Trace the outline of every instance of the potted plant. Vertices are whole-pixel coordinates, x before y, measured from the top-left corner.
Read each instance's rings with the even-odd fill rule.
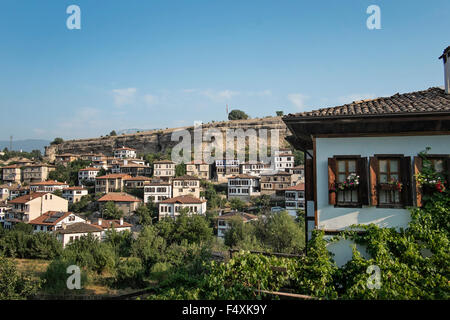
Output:
[[[354,190],[358,188],[359,184],[359,179],[360,177],[354,173],[353,173],[348,176],[344,182],[335,184],[331,187],[329,191],[330,193],[340,191],[350,190]]]
[[[379,186],[381,190],[390,190],[401,191],[403,187],[403,184],[397,179],[393,178],[386,183],[380,183]]]

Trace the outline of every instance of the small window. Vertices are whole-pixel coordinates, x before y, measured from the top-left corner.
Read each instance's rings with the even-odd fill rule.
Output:
[[[402,204],[401,193],[403,186],[401,182],[400,167],[400,158],[380,158],[378,164],[379,201],[379,205],[401,206]]]

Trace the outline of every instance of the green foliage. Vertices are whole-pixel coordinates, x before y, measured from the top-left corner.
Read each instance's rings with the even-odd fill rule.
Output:
[[[68,261],[75,262],[73,263],[80,267],[84,267],[88,270],[94,271],[100,274],[104,271],[113,271],[116,263],[117,257],[114,249],[110,243],[101,242],[91,234],[86,235],[88,236],[83,236],[67,245],[63,253],[63,258]]]
[[[201,192],[201,196],[204,196],[207,201],[207,205],[208,209],[211,209],[224,208],[227,202],[226,198],[225,197],[221,197],[216,188],[215,185],[206,180],[202,180],[201,183],[202,187],[206,190]]]
[[[16,266],[14,262],[0,255],[0,300],[20,300],[25,299],[30,296],[34,295],[39,289],[41,285],[40,281],[34,281],[27,277],[20,274],[17,270]]]
[[[152,219],[152,214],[154,210],[151,206],[155,205],[153,203],[152,201],[150,205],[149,204],[150,202],[146,204],[148,205],[142,205],[137,208],[135,214],[139,219],[139,224],[144,225],[151,225],[152,223],[153,217]]]
[[[55,260],[50,263],[45,272],[41,277],[43,281],[43,288],[46,293],[55,294],[61,294],[65,292],[71,292],[73,291],[67,288],[67,279],[71,275],[67,273],[67,268],[72,265],[76,265],[76,263],[68,261],[60,258]],[[88,279],[86,270],[80,268],[81,273],[80,276],[80,284],[82,289],[87,283]]]
[[[90,165],[90,161],[80,160],[79,159],[69,163],[65,166],[61,164],[57,165],[55,169],[49,173],[49,179],[67,183],[71,186],[74,186],[78,184],[78,171]]]
[[[112,130],[109,135],[112,136],[117,136],[117,134],[115,130]]]
[[[113,228],[106,231],[104,242],[110,244],[114,250],[117,256],[122,257],[129,257],[131,253],[131,247],[133,243],[133,239],[131,231],[126,230],[118,232]]]
[[[244,112],[240,110],[236,109],[233,109],[228,115],[228,120],[244,120],[249,118],[249,116]]]
[[[113,201],[109,201],[102,207],[101,211],[104,219],[119,219],[124,216],[124,215],[123,211],[118,208]]]
[[[271,200],[269,195],[261,195],[259,196],[251,197],[250,202],[252,206],[259,207],[259,211],[261,212],[265,212],[270,211],[271,204]]]
[[[132,257],[131,258],[125,259],[120,261],[117,266],[115,280],[115,284],[120,287],[143,288],[145,285],[144,277],[145,273],[145,269],[140,258]]]
[[[6,161],[12,158],[24,158],[36,161],[41,161],[44,159],[40,150],[33,150],[30,152],[19,151],[15,151],[11,150],[10,152],[7,148],[4,148],[3,153],[4,151],[4,155],[0,155],[0,160]],[[14,161],[9,163],[10,165],[15,164],[15,162]]]
[[[62,245],[57,239],[55,235],[42,232],[32,233],[32,226],[27,224],[17,224],[13,230],[0,229],[0,253],[8,257],[26,258],[33,259],[52,259],[61,255],[62,251]]]
[[[213,230],[209,225],[209,221],[203,216],[194,214],[190,216],[184,212],[180,212],[180,214],[176,219],[168,218],[164,219],[157,224],[156,227],[160,235],[170,244],[174,243],[181,244],[182,241],[186,241],[189,243],[207,243],[211,241],[213,236]]]
[[[238,198],[231,198],[233,199],[229,200],[229,204],[231,209],[237,211],[241,211],[245,208],[247,207],[247,203],[242,200]]]
[[[184,163],[180,163],[175,166],[175,171],[176,177],[177,177],[181,176],[186,175],[186,165]]]
[[[78,202],[75,202],[69,205],[69,210],[70,212],[79,213],[85,212],[92,211],[98,208],[98,204],[95,201],[95,196],[93,195],[84,195],[86,196],[82,196]]]
[[[299,150],[293,149],[292,151],[294,158],[294,166],[304,165],[304,154],[303,152]]]
[[[261,218],[256,221],[244,223],[237,217],[231,221],[231,226],[225,235],[225,244],[231,247],[249,250],[260,250],[284,253],[302,253],[305,246],[304,225],[295,221],[286,211],[274,213],[267,213],[265,218]]]
[[[50,144],[51,145],[58,145],[63,143],[64,141],[62,138],[58,137],[54,139]]]
[[[154,226],[145,226],[141,231],[137,239],[132,245],[131,252],[132,256],[140,258],[148,270],[151,266],[157,262],[162,260],[163,254],[166,246],[166,242],[164,238],[160,237],[157,230]]]
[[[276,111],[276,116],[283,116],[284,114],[284,112],[282,111]]]

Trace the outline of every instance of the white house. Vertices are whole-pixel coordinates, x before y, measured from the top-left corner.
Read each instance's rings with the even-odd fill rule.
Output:
[[[200,195],[200,179],[194,176],[185,175],[183,176],[173,178],[172,183],[172,196],[174,197],[186,195],[190,195],[199,199]]]
[[[154,182],[150,183],[149,183],[144,186],[144,203],[149,203],[147,202],[152,201],[154,203],[158,203],[162,201],[167,199],[172,198],[172,187],[171,183],[158,182],[152,183]]]
[[[102,228],[102,232],[101,237],[103,240],[106,236],[106,232],[113,229],[118,232],[127,231],[131,231],[132,224],[125,222],[123,218],[117,219],[104,219],[100,218],[94,223],[91,225]]]
[[[269,172],[273,170],[271,165],[267,163],[259,162],[245,162],[240,165],[240,173],[246,175],[251,175],[260,177],[263,173]]]
[[[29,222],[33,227],[33,232],[49,232],[58,230],[63,229],[64,225],[69,225],[75,223],[81,222],[85,222],[85,220],[71,212],[53,211],[49,211],[34,219]]]
[[[294,155],[293,155],[291,150],[289,149],[282,149],[274,151],[274,155],[271,158],[271,165],[273,170],[280,171],[290,172],[293,170],[294,166]]]
[[[305,208],[305,188],[304,184],[297,184],[297,185],[289,187],[285,189],[285,208],[289,213],[291,215],[296,216],[297,210],[301,209],[304,210]]]
[[[120,148],[118,148],[114,149],[114,157],[117,158],[123,159],[126,158],[136,158],[136,149],[130,148],[123,146]]]
[[[64,183],[52,180],[51,180],[46,181],[33,183],[30,184],[30,188],[31,192],[53,192],[57,190],[61,190],[65,188],[68,188],[70,186],[66,183]]]
[[[69,188],[64,188],[62,191],[62,197],[67,200],[68,200],[69,204],[75,203],[79,201],[80,201],[81,197],[88,195],[88,190],[82,187],[67,187]]]
[[[101,168],[89,167],[88,168],[80,169],[78,173],[78,179],[79,185],[82,185],[84,181],[95,182],[95,179],[98,174]]]
[[[96,238],[102,240],[103,228],[88,223],[82,222],[78,222],[68,225],[63,225],[63,227],[55,232],[56,235],[59,241],[61,241],[64,247],[65,247],[72,242],[84,236],[91,234]]]
[[[207,207],[206,205],[208,201],[200,199],[187,195],[189,196],[181,196],[168,199],[161,201],[159,205],[159,220],[166,217],[170,217],[174,218],[179,215],[180,209],[185,208],[189,208],[189,214],[196,214],[205,215]]]
[[[215,176],[217,181],[221,183],[227,182],[227,178],[240,173],[240,161],[236,159],[221,159],[215,161]]]
[[[260,178],[252,175],[239,174],[228,178],[228,199],[238,198],[245,201],[249,201],[252,196],[260,196]]]
[[[307,224],[307,234],[309,239],[313,228],[324,230],[326,235],[334,235],[354,224],[368,224],[373,223],[383,227],[406,228],[410,220],[410,213],[407,206],[421,206],[421,190],[417,188],[413,176],[421,169],[421,159],[418,154],[430,146],[430,157],[437,163],[441,163],[441,169],[449,174],[450,166],[450,97],[447,85],[446,91],[436,87],[420,91],[367,100],[357,101],[341,106],[326,108],[313,111],[287,115],[283,119],[293,135],[287,138],[294,147],[304,151],[306,156],[305,171],[305,183]],[[339,266],[351,259],[352,253],[349,241],[342,241],[328,245],[333,254]],[[448,68],[450,47],[443,53],[445,67]],[[447,72],[446,84],[449,76]]]

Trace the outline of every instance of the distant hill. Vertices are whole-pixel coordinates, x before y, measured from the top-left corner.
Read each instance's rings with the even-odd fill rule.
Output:
[[[30,152],[33,150],[39,150],[43,153],[45,152],[44,147],[50,144],[51,141],[47,140],[35,139],[26,139],[24,140],[13,140],[12,147],[13,150],[18,151],[22,150],[23,151]],[[4,141],[0,140],[0,150],[3,150],[5,147],[9,149],[10,147],[10,141]]]

